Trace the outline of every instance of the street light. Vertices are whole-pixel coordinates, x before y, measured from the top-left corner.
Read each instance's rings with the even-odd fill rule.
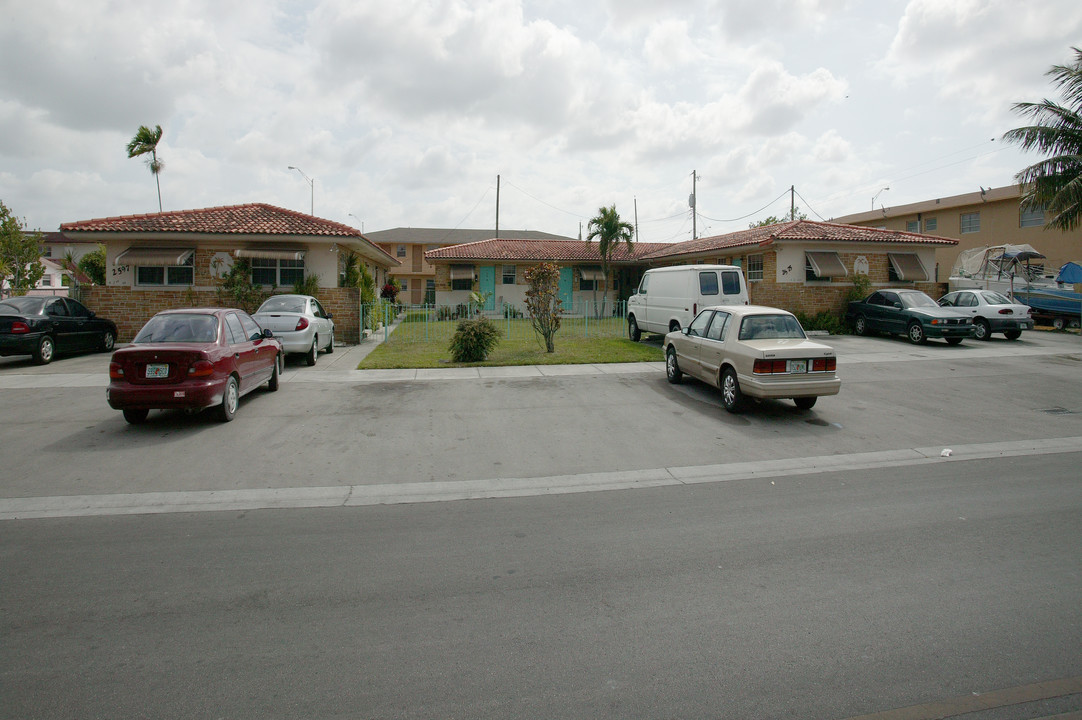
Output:
[[[889,186],[883,188],[876,193],[873,197],[872,202],[872,209],[874,210],[876,200],[883,191],[888,191],[890,190]]]
[[[314,216],[314,179],[310,178],[301,170],[297,167],[293,166],[288,166],[288,169],[297,171],[310,185],[311,197],[310,214]]]

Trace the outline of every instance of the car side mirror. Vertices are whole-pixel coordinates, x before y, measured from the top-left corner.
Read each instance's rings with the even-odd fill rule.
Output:
[[[326,312],[326,317],[327,319],[331,319],[333,318],[333,314],[328,312],[327,314]]]
[[[899,301],[893,303],[893,307],[897,309],[902,309],[903,307],[902,303]]]
[[[96,315],[94,311],[88,311],[88,317],[92,319],[96,317]]]
[[[265,338],[270,338],[274,337],[272,330],[268,328],[262,330],[262,337]]]

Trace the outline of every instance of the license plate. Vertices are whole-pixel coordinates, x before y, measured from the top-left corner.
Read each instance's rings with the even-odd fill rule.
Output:
[[[1030,325],[1028,322],[1024,322],[1019,324],[1020,329],[1022,329],[1026,330],[1030,329]]]
[[[168,364],[147,364],[146,369],[145,378],[166,378],[169,374],[169,368]]]
[[[799,374],[807,372],[807,360],[790,360],[788,369],[789,373]]]

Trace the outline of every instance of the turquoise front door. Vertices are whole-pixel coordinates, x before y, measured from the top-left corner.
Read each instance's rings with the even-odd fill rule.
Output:
[[[564,313],[569,313],[573,312],[573,269],[568,267],[560,268],[559,285],[559,296],[562,303],[562,309]]]
[[[479,292],[486,297],[484,310],[490,311],[495,309],[495,266],[481,266],[479,277]]]

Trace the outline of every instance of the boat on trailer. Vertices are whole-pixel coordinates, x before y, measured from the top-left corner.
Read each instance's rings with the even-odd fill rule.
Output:
[[[995,290],[1031,307],[1035,318],[1049,323],[1057,329],[1079,326],[1082,309],[1082,293],[1077,291],[1082,280],[1082,264],[1071,262],[1064,264],[1055,276],[1046,275],[1044,264],[1034,264],[1032,260],[1042,260],[1047,257],[1027,244],[1012,245],[1006,244],[962,251],[955,263],[949,279],[950,290],[978,288]]]

